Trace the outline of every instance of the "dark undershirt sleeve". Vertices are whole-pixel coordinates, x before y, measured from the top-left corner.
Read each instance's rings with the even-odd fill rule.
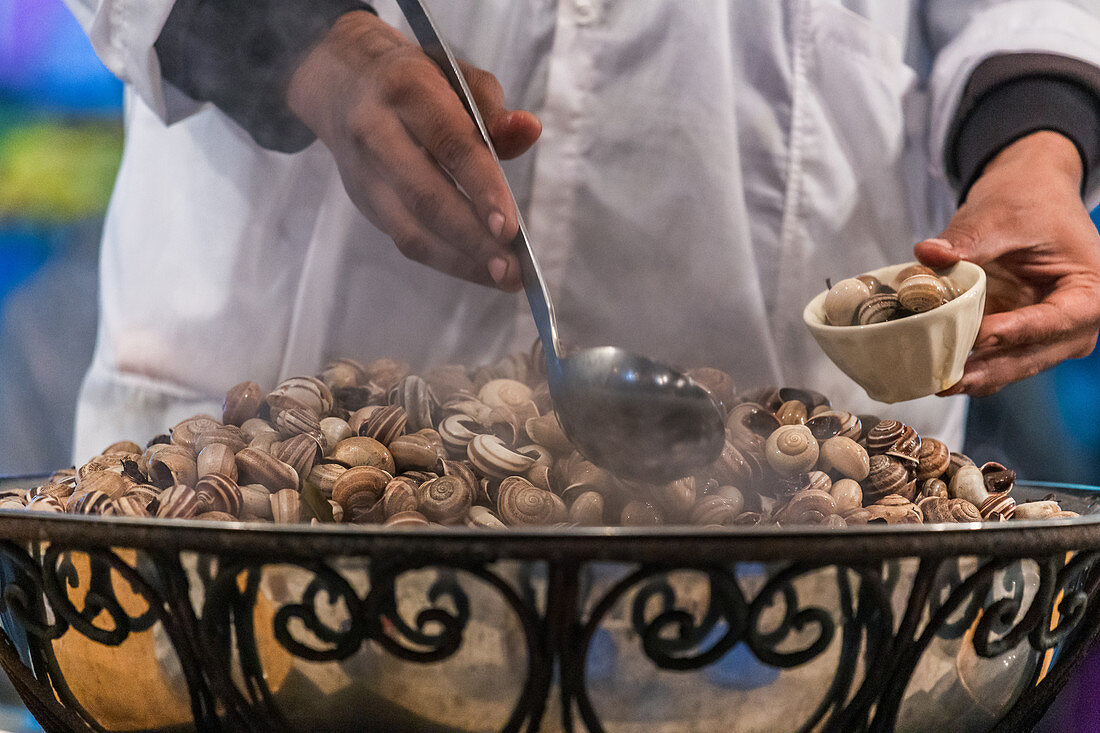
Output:
[[[177,0],[155,46],[163,78],[193,99],[212,103],[248,132],[257,144],[267,149],[290,153],[305,149],[314,139],[314,135],[289,109],[285,100],[286,89],[296,65],[344,13],[356,10],[375,11],[360,0]]]
[[[959,192],[959,202],[965,200],[967,193],[989,162],[1005,147],[1028,134],[1043,130],[1056,131],[1074,142],[1082,158],[1085,174],[1082,180],[1082,192],[1086,189],[1088,180],[1100,172],[1100,96],[1093,90],[1067,77],[1039,75],[1008,80],[994,86],[983,94],[956,125],[954,137],[948,147],[946,164],[949,176]]]

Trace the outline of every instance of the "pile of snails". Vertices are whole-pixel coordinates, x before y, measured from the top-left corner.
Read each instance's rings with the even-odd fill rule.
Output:
[[[365,364],[347,359],[333,361],[316,377],[291,377],[267,393],[251,380],[229,389],[220,418],[204,414],[187,418],[143,447],[129,440],[115,443],[79,468],[59,471],[37,488],[0,493],[0,508],[113,516],[211,520],[378,524],[391,527],[462,525],[481,528],[571,525],[823,525],[834,527],[870,523],[959,522],[1074,517],[1052,500],[1017,504],[1011,495],[1016,474],[996,462],[977,467],[969,458],[895,420],[881,420],[833,408],[826,397],[810,390],[772,387],[737,393],[729,374],[707,367],[687,372],[708,391],[726,414],[727,438],[720,457],[694,474],[662,485],[619,480],[578,454],[556,421],[537,348],[476,369],[446,364],[416,376],[405,363],[384,358]]]
[[[824,303],[826,319],[829,325],[839,326],[866,325],[894,320],[934,309],[959,296],[963,291],[950,277],[938,275],[934,270],[919,264],[913,264],[901,270],[890,284],[868,274],[843,279],[830,287]]]

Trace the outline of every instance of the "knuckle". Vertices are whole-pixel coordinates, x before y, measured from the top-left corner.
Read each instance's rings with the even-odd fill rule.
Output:
[[[467,137],[457,132],[449,130],[440,134],[435,141],[433,147],[433,153],[444,166],[451,170],[465,167],[473,157],[474,149]]]
[[[415,217],[422,220],[437,216],[443,205],[443,196],[437,191],[429,187],[417,187],[410,190],[407,195],[407,205]]]
[[[396,232],[393,238],[396,246],[400,253],[408,259],[422,263],[427,262],[429,247],[428,243],[424,237],[413,232]]]

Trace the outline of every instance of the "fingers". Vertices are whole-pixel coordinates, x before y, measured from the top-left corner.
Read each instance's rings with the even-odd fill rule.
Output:
[[[474,98],[498,155],[502,159],[510,159],[518,156],[530,148],[537,140],[541,133],[542,125],[538,117],[527,111],[506,109],[503,90],[495,76],[488,72],[459,61],[463,74]]]
[[[515,206],[503,176],[472,120],[437,68],[434,74],[425,77],[409,95],[408,103],[399,108],[399,117],[413,140],[424,148],[468,195],[487,231],[499,242],[506,243],[513,239],[518,228]]]
[[[1062,341],[1043,344],[1031,344],[1015,347],[997,347],[989,350],[977,351],[968,359],[962,380],[939,394],[945,396],[962,393],[977,397],[993,394],[1008,384],[1031,377],[1067,359],[1081,357],[1090,352],[1097,338],[1094,333],[1091,339],[1085,335]]]
[[[914,253],[918,261],[926,266],[937,269],[948,267],[959,261],[960,257],[950,241],[940,238],[933,238],[917,243],[914,248]]]

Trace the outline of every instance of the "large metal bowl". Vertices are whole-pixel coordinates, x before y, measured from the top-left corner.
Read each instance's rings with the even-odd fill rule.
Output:
[[[692,528],[492,530],[263,525],[84,517],[0,511],[1,661],[31,709],[47,729],[147,729],[562,730],[671,731],[913,729],[1023,729],[1039,718],[1099,630],[1100,516],[1091,515],[1098,488],[1023,482],[1013,491],[1021,501],[1053,494],[1079,519],[987,525],[866,526],[843,529]],[[32,479],[0,479],[0,487],[36,484]]]

